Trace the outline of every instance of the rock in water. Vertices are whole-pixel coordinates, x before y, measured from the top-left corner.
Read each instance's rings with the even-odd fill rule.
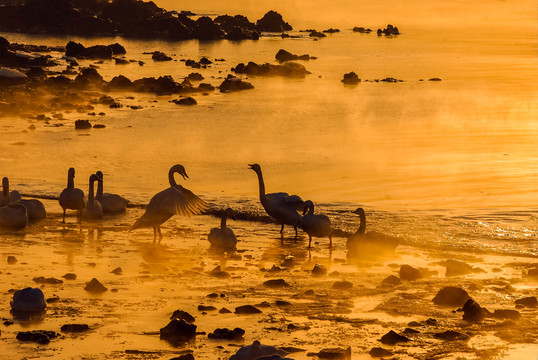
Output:
[[[458,331],[447,330],[447,331],[440,333],[435,333],[434,336],[435,337],[439,339],[450,341],[459,340],[468,340],[469,336],[468,335],[457,332]]]
[[[270,279],[272,280],[268,280],[263,283],[264,286],[272,288],[276,288],[289,287],[290,285],[283,279]]]
[[[345,290],[353,288],[353,283],[352,283],[348,281],[345,280],[341,281],[337,281],[334,283],[333,284],[332,288],[335,289],[341,290]]]
[[[8,256],[7,261],[8,264],[11,265],[15,264],[18,261],[15,256]]]
[[[66,324],[62,326],[61,329],[62,332],[75,333],[85,332],[89,330],[90,329],[88,325],[86,324]]]
[[[275,32],[290,31],[294,29],[290,26],[287,22],[284,22],[282,15],[275,11],[271,10],[264,15],[262,19],[259,19],[256,23],[258,30],[262,31],[271,32]]]
[[[390,345],[394,345],[401,342],[406,342],[410,341],[410,339],[404,336],[398,334],[392,330],[386,334],[381,337],[380,342],[384,344]]]
[[[244,305],[235,308],[235,313],[238,314],[255,314],[262,313],[262,311],[255,307],[251,305]]]
[[[245,330],[244,330],[240,328],[236,328],[232,330],[225,328],[216,328],[212,333],[208,334],[208,338],[213,339],[239,340],[242,340],[245,333]]]
[[[399,274],[400,279],[404,281],[413,281],[424,277],[422,273],[419,269],[412,267],[408,265],[401,265],[400,269]]]
[[[346,73],[341,81],[342,82],[347,85],[353,85],[357,84],[361,81],[356,73],[352,72],[348,73]]]
[[[463,306],[470,297],[466,291],[460,288],[451,286],[447,286],[442,288],[432,300],[436,305],[446,306],[459,307]]]
[[[175,311],[174,311],[170,318],[171,320],[174,319],[183,320],[187,322],[187,323],[191,323],[195,322],[195,318],[187,312],[181,310],[177,310]]]
[[[262,357],[266,356],[275,355],[279,356],[287,354],[282,350],[272,346],[262,345],[259,341],[255,340],[252,345],[245,346],[239,349],[235,354],[231,356],[229,360],[256,360]],[[280,359],[277,356],[276,359]]]
[[[29,313],[38,312],[45,310],[46,306],[45,298],[43,293],[40,289],[36,288],[31,288],[29,287],[24,289],[16,291],[13,296],[13,299],[11,303],[12,310],[16,312],[25,312]]]
[[[495,310],[493,314],[494,318],[503,320],[507,319],[512,320],[518,320],[521,318],[521,314],[516,310],[513,310],[510,309],[506,310]]]
[[[312,275],[317,276],[322,276],[327,274],[327,268],[324,266],[319,264],[315,264],[314,268],[312,270]]]
[[[446,268],[446,272],[445,276],[447,277],[456,276],[466,275],[474,272],[472,266],[461,261],[449,259],[450,260],[446,260],[445,264]]]
[[[394,275],[390,275],[382,281],[382,285],[389,286],[396,286],[402,284],[401,280],[396,276]]]
[[[515,300],[515,304],[518,305],[520,305],[526,307],[537,307],[538,305],[538,301],[536,297],[534,296],[530,297],[527,297]]]
[[[39,344],[46,344],[50,343],[50,340],[57,337],[59,335],[53,331],[37,330],[33,330],[35,331],[18,332],[17,337],[16,335],[17,340],[22,341],[26,341],[35,342]]]
[[[393,355],[394,354],[390,351],[380,347],[375,347],[370,350],[369,355],[372,357],[388,357]]]
[[[196,330],[197,326],[193,324],[189,324],[183,320],[172,319],[168,325],[160,329],[160,338],[168,340],[187,340],[194,337],[196,334]]]
[[[89,120],[82,120],[80,119],[75,121],[75,129],[90,129],[92,126]]]
[[[86,285],[84,289],[85,290],[92,293],[99,293],[106,292],[108,289],[104,286],[95,278],[93,278],[90,282],[86,283]]]
[[[462,308],[464,312],[463,316],[463,320],[466,320],[472,322],[478,322],[483,320],[484,319],[484,315],[483,310],[478,303],[476,303],[472,298],[468,299]]]
[[[175,100],[171,100],[177,105],[184,105],[188,106],[197,105],[197,101],[194,98],[190,97],[185,97],[187,98],[182,98]]]
[[[348,349],[334,348],[323,349],[316,355],[321,359],[339,359],[344,360],[351,359],[351,347],[346,348]]]

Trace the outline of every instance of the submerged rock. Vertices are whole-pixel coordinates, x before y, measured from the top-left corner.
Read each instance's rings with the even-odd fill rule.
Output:
[[[177,105],[190,106],[197,105],[197,101],[194,98],[190,97],[185,97],[187,98],[182,98],[174,100],[171,101]]]
[[[436,338],[448,341],[461,340],[468,340],[469,336],[468,335],[457,332],[458,331],[447,330],[447,331],[439,333],[435,333],[434,336]]]
[[[309,56],[308,54],[298,55],[293,54],[283,49],[280,49],[275,56],[276,60],[282,62],[298,60],[306,60],[315,59],[317,58]]]
[[[89,282],[87,282],[85,287],[84,290],[85,290],[92,293],[99,293],[106,292],[108,289],[103,285],[95,278],[94,278]]]
[[[196,333],[197,326],[193,324],[189,324],[183,320],[172,319],[165,327],[160,329],[160,338],[167,340],[187,340],[191,338],[195,337]]]
[[[173,59],[164,53],[160,51],[154,51],[152,54],[152,59],[159,62],[170,61]]]
[[[90,330],[89,326],[86,324],[66,324],[62,326],[61,329],[62,332],[75,333],[85,332]]]
[[[192,323],[195,322],[195,318],[187,312],[181,310],[178,310],[174,311],[170,318],[172,320],[174,319],[183,320],[188,323]]]
[[[232,330],[225,328],[218,328],[213,331],[213,332],[208,334],[208,338],[213,339],[239,340],[242,340],[245,333],[245,330],[244,330],[240,328],[236,328]]]
[[[256,314],[261,313],[263,312],[259,309],[251,305],[242,305],[244,306],[239,306],[235,308],[235,313],[238,314]]]
[[[441,289],[432,300],[436,305],[457,307],[461,307],[471,298],[466,291],[460,288],[451,286],[448,286]]]
[[[317,353],[318,358],[323,359],[339,359],[346,360],[351,359],[351,347],[349,347],[345,349],[341,348],[331,348],[323,349]]]
[[[14,312],[18,312],[31,313],[40,312],[45,310],[46,306],[45,298],[43,293],[40,289],[36,288],[31,288],[29,287],[24,289],[16,291],[13,296],[13,299],[11,303],[11,307]]]
[[[369,355],[372,357],[388,357],[393,355],[394,354],[390,351],[380,347],[375,347],[370,350]]]
[[[372,29],[363,27],[355,27],[351,30],[354,32],[364,33],[368,33],[372,32]]]
[[[245,74],[255,76],[280,76],[294,78],[302,78],[311,73],[301,64],[293,62],[287,62],[283,64],[279,65],[275,65],[267,63],[259,65],[253,62],[249,62],[246,66],[244,63],[240,63],[234,68],[232,68],[232,71],[238,74]]]
[[[283,279],[270,279],[272,280],[268,280],[263,283],[264,286],[272,288],[276,288],[289,287],[290,285]]]
[[[232,76],[228,76],[220,85],[219,88],[220,92],[231,92],[244,90],[253,89],[254,87],[253,85],[248,82],[242,80],[238,78]]]
[[[391,275],[389,276],[383,280],[381,284],[387,286],[397,286],[403,283],[401,281],[398,277],[394,275]]]
[[[398,334],[392,330],[389,331],[389,332],[381,337],[380,342],[384,344],[390,345],[394,345],[401,342],[406,342],[410,341],[410,339],[404,336]]]
[[[446,268],[446,272],[445,276],[447,277],[465,275],[473,273],[474,271],[472,266],[461,261],[449,259],[450,260],[446,260],[445,264]]]
[[[471,298],[467,300],[462,309],[464,313],[463,316],[463,320],[469,321],[472,322],[478,322],[483,320],[485,316],[483,310],[478,303],[477,303]]]
[[[259,341],[255,340],[252,345],[245,346],[239,349],[235,354],[231,356],[229,360],[257,360],[265,356],[270,356],[272,355],[281,356],[286,354],[286,352],[282,350],[272,346],[262,345]]]
[[[207,305],[198,305],[198,311],[212,311],[217,310],[217,308],[213,306],[209,305],[205,306]]]
[[[63,282],[64,281],[54,278],[55,277],[46,278],[42,276],[38,277],[33,278],[33,281],[39,284],[53,284],[51,285],[62,284]]]
[[[109,45],[97,45],[85,48],[82,44],[71,41],[66,45],[66,56],[70,57],[92,59],[112,59],[113,55],[119,55],[126,54],[125,48],[121,45],[117,43]]]
[[[529,297],[527,297],[515,300],[515,304],[518,305],[520,305],[526,307],[532,307],[530,308],[536,307],[538,306],[538,302],[537,297],[533,296]]]
[[[332,288],[334,289],[343,290],[352,289],[353,287],[353,283],[344,280],[342,281],[338,281],[334,282]]]
[[[28,331],[18,332],[16,339],[22,341],[35,342],[39,344],[49,344],[51,339],[56,338],[59,334],[53,331],[39,330],[35,330],[33,331]]]
[[[520,313],[516,310],[506,309],[508,310],[502,310],[497,309],[499,310],[495,310],[492,316],[497,319],[506,320],[506,319],[513,320],[519,320],[521,317],[521,313]]]
[[[346,73],[341,81],[342,82],[347,85],[353,85],[357,84],[361,81],[356,73],[352,72],[348,73]]]
[[[399,272],[399,276],[401,280],[406,281],[413,281],[424,277],[422,273],[419,269],[412,267],[408,265],[401,265]]]

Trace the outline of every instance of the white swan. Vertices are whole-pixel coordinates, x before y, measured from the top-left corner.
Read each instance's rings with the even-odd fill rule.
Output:
[[[182,165],[173,165],[170,169],[168,174],[170,187],[154,195],[147,206],[145,212],[133,225],[130,230],[147,227],[153,227],[154,231],[154,244],[158,233],[160,243],[162,236],[160,226],[162,224],[175,214],[187,216],[196,214],[200,214],[208,208],[207,204],[192,192],[182,186],[177,184],[174,178],[174,174],[177,173],[185,179],[188,178],[185,169]]]
[[[42,219],[46,217],[46,211],[44,206],[42,202],[38,200],[34,199],[22,199],[19,192],[15,190],[9,191],[9,181],[7,177],[4,177],[2,183],[3,181],[3,188],[6,188],[9,195],[7,199],[10,204],[17,203],[22,204],[27,210],[27,216],[29,220],[37,220]]]
[[[311,200],[307,200],[304,204],[304,209],[303,216],[301,220],[301,227],[309,236],[309,243],[308,247],[310,248],[312,239],[312,237],[324,237],[328,236],[330,241],[329,247],[332,248],[332,228],[330,219],[326,215],[318,214],[314,214],[314,206]]]
[[[393,253],[399,243],[399,239],[395,237],[377,232],[366,232],[366,217],[364,209],[358,207],[354,212],[360,216],[360,224],[357,231],[347,239],[346,246],[349,251],[347,256],[356,257],[364,257],[366,258],[382,256],[388,253]]]
[[[96,175],[102,180],[98,182],[97,188],[97,192],[95,197],[100,203],[102,207],[104,213],[118,213],[126,211],[126,207],[129,201],[117,194],[103,193],[103,173],[97,170]]]
[[[235,251],[236,249],[237,239],[232,229],[226,226],[226,221],[228,217],[235,220],[235,213],[231,208],[227,208],[224,212],[221,219],[221,226],[213,228],[208,235],[208,239],[212,247],[218,250],[227,251]]]
[[[250,168],[256,172],[258,176],[260,200],[267,214],[276,219],[281,226],[280,234],[283,234],[284,225],[293,225],[297,237],[297,228],[300,224],[301,216],[298,211],[303,210],[304,204],[303,200],[298,195],[289,195],[284,192],[265,194],[265,188],[261,168],[259,164],[249,164]]]
[[[2,195],[0,199],[0,227],[17,228],[23,228],[27,225],[28,221],[27,211],[23,204],[15,203],[10,203],[9,183],[8,179],[4,177],[2,182],[3,188]]]
[[[100,202],[95,199],[94,192],[94,182],[96,181],[101,182],[101,180],[96,174],[92,174],[89,179],[89,185],[88,200],[83,211],[83,217],[87,219],[101,219],[103,216],[103,210]]]
[[[59,200],[60,205],[63,209],[63,219],[62,223],[66,223],[65,222],[66,209],[77,210],[77,215],[80,217],[85,206],[84,196],[84,192],[79,189],[74,187],[75,168],[70,168],[68,171],[68,177],[67,188],[64,189],[60,195]]]

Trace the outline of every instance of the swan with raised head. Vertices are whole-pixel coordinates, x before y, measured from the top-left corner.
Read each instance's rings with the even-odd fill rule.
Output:
[[[261,168],[259,164],[249,164],[250,169],[256,172],[258,176],[260,201],[268,215],[276,219],[281,226],[280,234],[283,234],[284,225],[290,225],[294,227],[296,235],[298,234],[297,228],[300,224],[302,216],[297,212],[303,210],[304,204],[303,200],[298,195],[290,195],[284,192],[265,194],[265,187]]]
[[[46,217],[46,211],[44,206],[42,202],[36,199],[22,199],[19,192],[15,190],[9,191],[9,181],[7,177],[3,177],[3,187],[8,189],[9,196],[7,199],[10,204],[17,203],[22,204],[27,210],[27,214],[28,220],[38,220],[42,219]]]
[[[2,195],[0,199],[0,227],[17,228],[23,228],[27,225],[28,221],[27,211],[25,206],[19,203],[10,203],[9,181],[5,176],[2,182],[3,188]]]
[[[71,167],[68,171],[68,175],[67,188],[64,189],[60,195],[59,199],[59,203],[63,210],[63,219],[62,223],[65,223],[65,217],[67,209],[73,210],[77,210],[77,216],[80,217],[85,206],[84,196],[84,192],[80,189],[74,187],[75,169]]]
[[[219,250],[226,251],[235,251],[236,249],[237,239],[232,229],[227,227],[226,222],[227,218],[231,218],[232,220],[236,220],[234,211],[230,208],[227,208],[223,213],[221,220],[221,226],[213,228],[208,235],[208,239],[210,243],[212,248]]]
[[[304,201],[304,207],[303,216],[301,220],[301,227],[309,236],[309,244],[308,246],[310,249],[311,245],[312,237],[329,237],[330,243],[329,247],[332,248],[332,228],[330,219],[326,215],[320,214],[314,214],[314,205],[311,200]]]
[[[97,170],[96,175],[102,180],[98,182],[97,188],[97,192],[95,197],[100,203],[102,207],[104,213],[118,213],[126,211],[126,207],[129,201],[121,196],[116,194],[103,193],[103,173]]]
[[[347,239],[346,246],[349,251],[347,256],[358,257],[364,257],[364,258],[380,256],[394,252],[399,243],[399,239],[398,238],[377,232],[366,232],[366,215],[363,208],[358,208],[352,212],[358,214],[360,218],[360,224],[358,230]]]
[[[186,216],[201,214],[203,211],[207,210],[208,206],[205,202],[189,190],[176,183],[173,175],[177,173],[185,179],[189,178],[183,165],[175,165],[170,168],[168,175],[170,187],[154,195],[147,206],[145,212],[133,225],[130,230],[147,227],[152,227],[154,231],[154,244],[158,234],[160,243],[163,237],[161,233],[160,226],[175,214]]]
[[[99,201],[95,199],[94,192],[94,185],[95,181],[101,182],[101,180],[96,174],[92,174],[89,179],[89,185],[88,200],[83,211],[83,217],[87,219],[101,219],[103,216],[103,210],[101,205]]]

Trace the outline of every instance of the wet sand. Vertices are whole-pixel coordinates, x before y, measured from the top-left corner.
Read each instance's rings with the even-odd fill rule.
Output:
[[[164,239],[160,245],[153,245],[151,228],[128,232],[127,228],[143,211],[132,207],[126,214],[105,218],[102,222],[78,224],[73,216],[65,226],[61,224],[61,210],[55,201],[44,201],[49,213],[48,218],[21,231],[2,234],[0,244],[2,257],[0,290],[3,320],[13,320],[13,325],[1,325],[3,353],[14,354],[17,358],[94,359],[168,359],[190,351],[196,359],[227,359],[241,346],[257,340],[269,345],[295,347],[302,350],[288,355],[294,359],[315,359],[314,353],[326,348],[351,348],[353,359],[368,359],[370,348],[381,346],[393,352],[398,359],[519,359],[532,358],[538,350],[535,340],[538,329],[536,308],[518,309],[522,316],[516,322],[488,318],[480,323],[465,322],[456,308],[435,306],[431,300],[441,288],[448,285],[462,287],[478,303],[492,312],[496,309],[515,309],[514,300],[527,296],[535,296],[538,280],[523,275],[532,267],[538,265],[536,258],[516,255],[482,254],[453,250],[429,250],[404,239],[393,255],[372,261],[355,262],[346,260],[345,238],[334,238],[334,250],[329,252],[327,239],[315,239],[312,251],[306,249],[309,238],[302,232],[296,240],[288,227],[282,243],[276,224],[245,221],[228,221],[239,239],[238,255],[229,259],[209,252],[208,232],[221,222],[215,216],[173,217],[163,228]],[[8,305],[12,297],[12,289],[21,289],[28,286],[41,288],[47,299],[57,297],[59,301],[49,303],[44,314],[30,321],[13,318]],[[175,345],[159,338],[159,329],[168,324],[170,316],[174,310],[186,311],[195,317],[198,335],[190,342]],[[59,332],[63,324],[89,324],[90,331],[79,334],[64,333],[47,345],[20,342],[14,338],[19,331],[48,330]],[[402,263],[429,270],[425,278],[390,287],[381,287],[381,281],[390,275],[397,275]],[[378,340],[391,329],[401,335],[411,321],[422,322],[434,318],[438,325],[422,325],[414,327],[419,333],[408,335],[410,342],[393,346],[383,345]],[[445,268],[440,263],[448,259],[456,259],[485,270],[481,273],[445,278]],[[216,328],[239,328],[245,329],[244,341],[212,340],[206,336]],[[436,339],[432,334],[452,330],[471,335],[470,340],[448,341]],[[94,296],[83,289],[86,283],[95,277],[109,290]],[[252,315],[233,314],[235,307],[248,304],[257,306],[263,313]],[[63,280],[62,285],[36,284],[33,279],[40,276]],[[271,279],[284,279],[290,286],[281,288],[269,288],[262,283]],[[334,289],[332,284],[343,279],[353,284],[350,289]],[[327,274],[316,276],[311,271],[317,263],[327,268]],[[216,311],[198,312],[198,305],[215,305]],[[215,276],[211,271],[218,265],[229,275]],[[67,273],[76,273],[77,280],[67,280],[61,277]],[[16,256],[18,263],[6,264],[8,255]],[[218,313],[223,306],[233,312],[228,314]],[[110,272],[118,267],[122,269],[120,276]],[[291,303],[277,306],[277,300]],[[216,299],[207,295],[217,293]]]

